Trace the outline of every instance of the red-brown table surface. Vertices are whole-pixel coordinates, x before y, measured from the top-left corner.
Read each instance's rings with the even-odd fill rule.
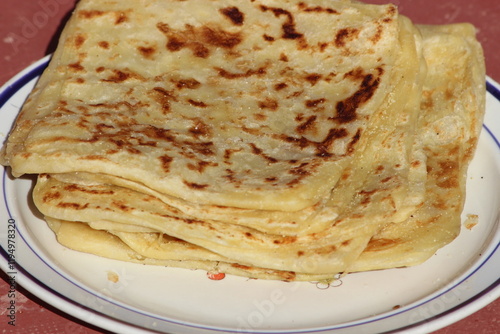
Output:
[[[54,50],[60,30],[75,4],[75,0],[0,0],[0,85],[26,67]],[[402,13],[410,17],[415,23],[438,24],[457,22],[472,22],[478,29],[478,37],[484,48],[488,75],[498,82],[500,81],[500,0],[394,0]],[[0,333],[63,333],[80,334],[101,333],[106,332],[67,315],[19,287],[16,294],[17,304],[16,327],[8,326],[6,318],[7,296],[9,286],[6,275],[2,272],[0,276]],[[436,334],[487,333],[500,333],[500,300],[496,301],[462,320],[435,332]],[[374,0],[366,0],[371,3],[383,3],[386,1]]]

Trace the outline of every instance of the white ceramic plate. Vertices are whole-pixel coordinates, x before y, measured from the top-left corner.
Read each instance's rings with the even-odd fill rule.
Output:
[[[60,246],[43,220],[38,217],[30,199],[31,178],[13,179],[5,169],[1,174],[2,199],[0,206],[0,267],[19,284],[46,302],[82,320],[119,333],[206,333],[219,332],[290,333],[374,333],[403,331],[407,333],[430,332],[455,322],[476,311],[499,297],[500,257],[499,245],[500,171],[500,86],[488,79],[487,114],[477,153],[469,169],[467,198],[464,215],[475,214],[479,215],[479,223],[471,229],[463,228],[459,237],[421,266],[348,275],[337,284],[328,288],[310,283],[291,283],[228,277],[220,281],[209,280],[203,271],[147,266],[118,262],[72,251]],[[48,58],[44,58],[15,77],[0,92],[0,138],[4,141],[21,106],[48,62]],[[15,264],[9,257],[9,253],[15,256]]]

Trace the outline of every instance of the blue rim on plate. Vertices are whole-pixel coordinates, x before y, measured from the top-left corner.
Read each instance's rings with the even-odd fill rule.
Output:
[[[318,333],[356,327],[383,320],[415,309],[436,300],[457,287],[478,272],[500,248],[500,243],[497,243],[492,250],[473,271],[454,284],[433,297],[422,301],[410,307],[405,307],[398,311],[389,313],[384,313],[369,319],[364,319],[343,324],[334,325],[317,329],[288,331],[288,333]],[[189,328],[221,332],[232,332],[235,330],[191,324],[141,312],[111,299],[100,296],[93,291],[63,275],[40,255],[30,244],[16,225],[17,232],[28,247],[45,265],[74,286],[95,297],[123,309],[140,314],[142,316]],[[51,59],[47,56],[31,66],[7,83],[0,91],[0,109],[4,106],[20,89],[41,75]],[[424,319],[408,326],[398,328],[394,331],[407,330],[418,327],[433,320],[443,318],[466,306],[474,303],[497,288],[500,283],[500,277],[494,283],[483,289],[477,294],[456,306],[440,313],[428,319]],[[39,280],[19,265],[16,269],[23,275],[25,279],[32,282],[52,295],[85,311],[94,313],[98,312],[71,299],[54,290]],[[7,200],[6,181],[8,177],[6,168],[4,168],[2,183],[4,202],[9,218],[13,218]],[[500,103],[500,90],[487,79],[486,84],[487,91]],[[483,125],[484,129],[495,143],[500,150],[500,141],[487,126]],[[99,312],[99,316],[127,325],[123,320],[112,318],[105,314]],[[8,255],[6,250],[0,247],[0,253],[4,261],[8,261]],[[258,331],[258,333],[276,333],[276,331]],[[29,291],[40,298],[36,291]],[[146,331],[151,330],[145,327]]]

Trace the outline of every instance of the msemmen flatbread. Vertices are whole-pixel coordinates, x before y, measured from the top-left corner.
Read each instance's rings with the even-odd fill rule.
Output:
[[[484,113],[485,75],[483,54],[472,25],[418,26],[399,13],[395,5],[371,5],[347,1],[263,1],[164,1],[113,1],[80,0],[62,35],[56,53],[25,104],[2,151],[2,163],[11,167],[12,175],[38,174],[32,198],[63,246],[122,261],[205,270],[262,279],[313,281],[334,279],[342,273],[408,266],[421,263],[458,235],[465,196],[466,172],[476,147]]]

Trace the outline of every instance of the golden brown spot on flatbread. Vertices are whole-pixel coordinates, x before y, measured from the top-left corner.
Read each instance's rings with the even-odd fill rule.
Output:
[[[196,101],[192,99],[187,99],[188,103],[196,107],[203,108],[205,108],[209,106],[205,103],[201,101]]]
[[[364,79],[366,75],[362,68],[358,67],[344,74],[344,78],[349,79],[354,81],[358,80],[360,81]]]
[[[189,182],[184,180],[183,183],[190,188],[200,190],[202,190],[208,187],[208,185],[206,184],[200,184],[192,182]]]
[[[320,74],[316,73],[311,73],[306,76],[305,79],[307,81],[313,86],[320,80],[322,76]]]
[[[299,2],[298,6],[301,11],[315,13],[322,13],[335,14],[339,14],[337,10],[328,7],[314,6],[310,6],[303,2]]]
[[[210,156],[214,154],[213,147],[214,146],[213,142],[201,142],[181,141],[183,142],[179,143],[180,145],[195,152],[206,156]]]
[[[331,72],[327,74],[324,79],[327,82],[331,82],[333,78],[337,76],[337,73],[333,72]]]
[[[161,163],[161,166],[163,170],[165,173],[169,173],[170,171],[170,167],[173,160],[173,158],[169,156],[165,155],[161,156],[160,155],[159,159]]]
[[[329,44],[324,42],[320,42],[319,41],[318,46],[320,52],[324,52],[327,48]]]
[[[125,203],[124,201],[118,201],[114,200],[116,201],[112,201],[111,205],[116,208],[124,212],[130,212],[134,210],[134,209],[126,204]]]
[[[418,161],[413,161],[411,164],[411,166],[415,168],[420,166],[422,163],[423,162],[416,160]]]
[[[198,161],[198,163],[196,165],[191,163],[187,164],[187,166],[190,170],[194,170],[200,172],[198,173],[203,173],[206,168],[210,167],[214,167],[218,166],[218,163],[206,161]]]
[[[208,227],[209,229],[213,230],[213,227],[208,223],[200,220],[194,219],[185,218],[183,219],[178,219],[190,225],[194,224]],[[168,217],[167,215],[166,217]]]
[[[143,129],[142,129],[141,133],[150,138],[151,138],[164,141],[171,142],[175,141],[175,138],[171,133],[169,129],[165,129],[152,126],[147,126]]]
[[[458,177],[457,173],[460,167],[458,163],[454,161],[447,160],[439,162],[440,171],[436,171],[437,177],[437,181],[436,183],[438,187],[445,188],[455,188],[459,186]]]
[[[243,41],[240,33],[236,33],[228,32],[216,26],[212,27],[206,26],[197,27],[187,24],[186,25],[184,30],[175,30],[165,23],[158,23],[157,27],[168,39],[166,46],[169,51],[176,52],[184,48],[188,48],[192,51],[194,56],[201,58],[206,58],[210,55],[210,51],[209,47],[215,47],[224,48],[230,50]]]
[[[83,205],[78,203],[70,202],[59,202],[56,206],[60,208],[64,209],[68,208],[74,210],[83,210],[89,207],[89,203],[87,203]]]
[[[256,155],[260,156],[266,160],[270,163],[274,163],[278,162],[278,160],[263,153],[263,150],[258,147],[253,143],[248,144],[250,145],[252,149],[252,153],[253,153]]]
[[[49,191],[45,193],[42,199],[43,203],[47,203],[51,201],[59,199],[63,197],[61,193],[58,191]]]
[[[441,198],[437,198],[432,204],[432,206],[440,210],[446,210],[448,206],[445,201],[445,200]]]
[[[308,131],[315,129],[315,122],[318,116],[312,115],[305,121],[296,127],[296,131],[301,134],[302,134]]]
[[[259,101],[258,105],[260,109],[266,109],[274,111],[278,109],[279,105],[277,101],[273,99],[267,98],[267,99],[263,101]]]
[[[283,245],[295,243],[297,241],[297,237],[295,236],[284,236],[284,237],[277,239],[276,239],[272,242],[275,244],[279,244]]]
[[[457,146],[454,146],[448,150],[448,155],[451,156],[457,156],[459,155],[461,150],[460,146],[456,145]]]
[[[155,87],[152,91],[153,95],[153,99],[161,105],[163,114],[168,114],[166,113],[170,112],[171,105],[171,101],[177,101],[177,99],[173,92],[174,91],[163,89],[165,88],[159,87]]]
[[[340,101],[336,104],[336,108],[337,116],[329,118],[340,124],[344,123],[348,123],[356,119],[356,110],[363,104],[370,100],[373,95],[377,89],[381,79],[371,74],[366,74],[364,77],[359,89],[352,95],[344,100]]]
[[[132,74],[130,73],[115,69],[115,70],[111,71],[114,73],[105,79],[102,79],[102,81],[106,82],[117,83],[121,83],[127,80],[132,77]]]
[[[154,47],[146,47],[142,46],[137,48],[139,52],[143,55],[144,58],[148,59],[152,59],[154,55],[156,52],[156,48]]]
[[[101,160],[103,161],[108,160],[107,158],[100,155],[88,155],[86,156],[81,157],[78,159],[85,160]]]
[[[95,129],[96,129],[98,133],[103,133],[107,132],[107,130],[113,129],[114,131],[115,127],[113,125],[103,124],[105,123],[100,123],[95,125]]]
[[[225,163],[230,163],[229,161],[234,153],[241,151],[243,149],[225,149],[224,154],[224,159]]]
[[[346,181],[351,175],[351,171],[350,169],[346,169],[342,174],[340,178],[342,181]]]
[[[392,16],[396,14],[397,10],[397,8],[393,5],[391,5],[387,10],[387,14],[390,16]]]
[[[75,63],[69,64],[68,66],[70,69],[71,70],[75,72],[80,72],[85,70],[85,68],[79,63],[81,62],[77,62]]]
[[[85,42],[86,41],[86,37],[84,35],[80,34],[78,34],[75,38],[75,46],[76,48],[80,48]]]
[[[292,144],[297,146],[301,148],[305,148],[311,146],[316,147],[316,156],[321,157],[327,158],[333,156],[329,151],[331,145],[338,139],[344,138],[349,135],[348,131],[344,128],[333,128],[329,130],[329,131],[324,140],[320,142],[312,141],[302,136],[300,137],[295,137],[283,135],[279,136],[281,140]]]
[[[191,78],[187,78],[189,79],[172,80],[173,84],[174,82],[176,86],[179,90],[186,88],[187,89],[195,89],[200,87],[201,85],[201,83],[195,79]]]
[[[338,31],[335,37],[334,42],[335,46],[339,47],[345,47],[347,43],[357,38],[359,34],[359,30],[354,28],[343,28]]]
[[[142,107],[147,105],[141,102],[137,102],[136,104],[131,104],[130,102],[126,101],[120,101],[116,103],[105,103],[91,104],[87,105],[90,107],[97,108],[103,108],[117,110],[115,111],[125,110],[129,111],[136,110],[141,107]],[[104,115],[104,114],[101,116],[105,117],[109,117],[110,115],[108,114]],[[96,125],[100,127],[100,124]]]
[[[378,25],[375,33],[370,39],[370,41],[374,44],[376,44],[382,38],[383,28],[381,25]]]
[[[300,96],[305,92],[303,91],[294,91],[296,92],[293,92],[289,95],[285,97],[287,98],[295,98]]]
[[[253,118],[256,120],[260,121],[264,121],[268,118],[267,115],[259,113],[255,113],[257,114],[253,114]]]
[[[475,137],[468,139],[466,147],[462,160],[463,163],[468,163],[473,156],[474,156],[475,150],[475,146],[476,148],[478,138],[476,137]]]
[[[159,31],[165,34],[167,34],[171,32],[171,30],[168,24],[160,22],[156,24],[156,26]]]
[[[390,176],[388,177],[387,177],[381,180],[381,183],[386,183],[393,179],[394,178]]]
[[[301,180],[301,178],[296,178],[286,183],[287,186],[291,188],[292,188],[297,185],[300,184]]]
[[[171,36],[173,37],[170,37],[168,42],[166,46],[168,50],[175,52],[180,50],[185,46],[186,42],[182,40],[175,36]]]
[[[70,192],[75,192],[75,191],[96,195],[113,195],[115,191],[108,189],[98,189],[87,187],[83,187],[76,184],[70,184],[66,186],[65,185],[64,190]]]
[[[285,15],[286,19],[282,26],[282,38],[296,40],[303,39],[303,34],[298,32],[296,29],[294,15],[293,17],[292,13],[282,8],[276,7],[272,7],[261,5],[260,8],[263,12],[271,11],[277,19],[278,18]]]
[[[285,281],[289,282],[290,281],[294,281],[296,278],[296,273],[292,271],[277,271],[276,273]]]
[[[277,91],[283,90],[284,89],[288,87],[289,86],[285,83],[277,83],[279,84],[275,84],[274,89]]]
[[[424,228],[431,225],[435,224],[438,220],[439,222],[439,217],[437,216],[432,216],[434,217],[430,217],[430,218],[417,221],[417,226],[420,228]],[[444,208],[445,208],[449,207],[445,205]]]
[[[232,7],[228,7],[220,9],[220,12],[226,17],[234,24],[239,26],[243,25],[244,21],[244,15],[237,7],[233,6]]]
[[[289,170],[288,171],[289,174],[300,176],[304,177],[311,174],[311,172],[305,167],[309,166],[309,163],[305,162],[304,163]]]
[[[352,241],[352,239],[348,239],[350,240],[346,240],[341,243],[342,246],[347,247]]]
[[[361,205],[366,205],[370,203],[371,201],[371,196],[378,192],[375,190],[367,191],[363,190],[358,193],[362,198],[360,202]]]
[[[235,177],[235,172],[232,170],[228,168],[224,171],[226,171],[226,174],[222,176],[235,186],[237,189],[241,183],[242,182]]]
[[[332,253],[336,251],[337,251],[338,247],[335,245],[328,245],[323,247],[317,248],[316,248],[312,251],[316,254],[327,254]]]
[[[319,143],[316,145],[317,153],[316,155],[322,157],[329,157],[332,155],[329,151],[331,146],[335,140],[347,137],[348,135],[348,131],[344,128],[332,128],[334,129],[330,129],[328,134],[323,141]]]
[[[447,89],[445,90],[445,94],[444,96],[447,101],[453,100],[454,99],[454,95],[453,91],[449,90],[451,89]]]
[[[128,18],[125,12],[116,12],[115,15],[115,25],[119,25],[120,24],[128,21]]]
[[[359,140],[361,138],[361,134],[362,130],[360,129],[358,129],[356,133],[352,138],[350,142],[348,143],[346,152],[348,153],[346,154],[351,154],[353,153],[355,149],[355,145]]]
[[[205,46],[200,44],[193,44],[193,46],[191,48],[195,56],[201,58],[206,58],[208,57],[210,53],[209,49]]]
[[[242,39],[239,33],[233,33],[227,32],[221,29],[212,28],[208,27],[203,27],[202,31],[203,41],[208,44],[212,46],[221,47],[230,49],[241,43]]]
[[[265,34],[262,35],[262,36],[264,40],[268,41],[269,42],[275,41],[275,38],[269,35]]]
[[[76,14],[80,17],[86,19],[91,19],[101,16],[107,13],[99,10],[81,10]]]
[[[422,94],[421,108],[425,110],[429,110],[433,108],[434,104],[434,100],[432,97],[433,93],[429,91],[425,91],[425,89]]]
[[[251,69],[248,70],[243,73],[234,73],[218,67],[214,68],[218,73],[219,75],[220,76],[226,79],[236,79],[248,77],[253,76],[261,76],[265,74],[266,74],[266,69],[265,67],[261,67],[255,70]]]
[[[203,136],[210,136],[211,134],[211,130],[209,126],[200,120],[195,120],[195,123],[188,131],[196,137]]]
[[[319,98],[321,99],[310,100],[306,100],[305,102],[305,106],[308,108],[314,108],[320,105],[321,104],[322,104],[327,100],[324,98]]]
[[[109,49],[109,42],[105,41],[101,41],[97,44],[102,48],[105,49]]]

